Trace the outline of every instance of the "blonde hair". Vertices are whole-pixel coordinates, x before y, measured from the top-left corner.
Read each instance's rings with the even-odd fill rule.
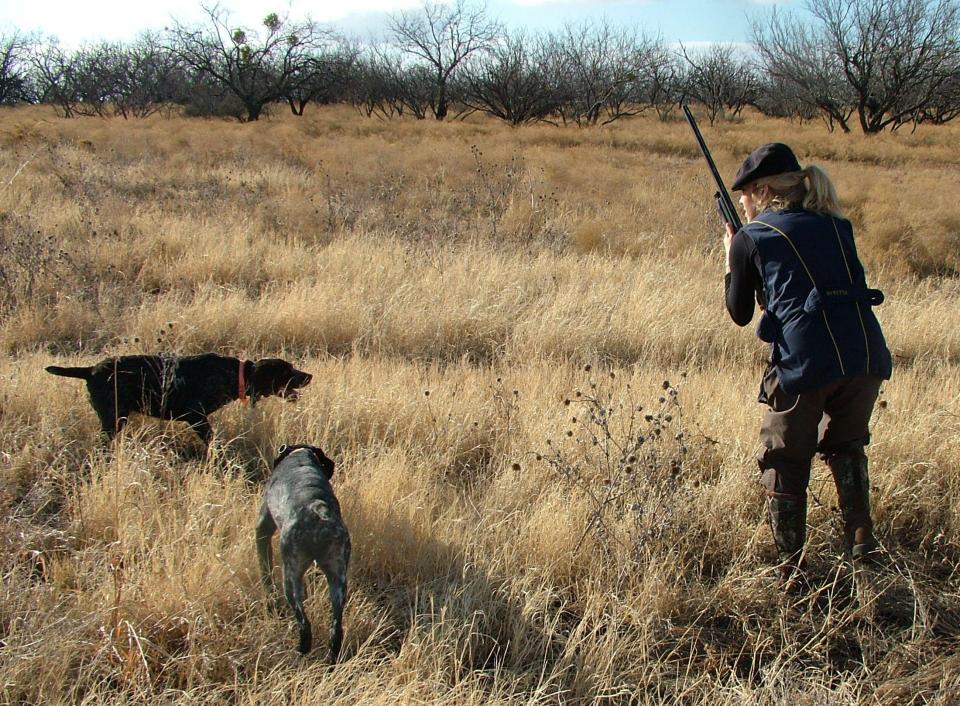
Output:
[[[827,215],[844,218],[835,186],[826,171],[816,165],[810,165],[800,171],[784,173],[758,179],[754,183],[754,198],[758,212],[766,209],[781,210],[800,207]],[[759,191],[762,186],[767,186],[767,195],[761,195]]]

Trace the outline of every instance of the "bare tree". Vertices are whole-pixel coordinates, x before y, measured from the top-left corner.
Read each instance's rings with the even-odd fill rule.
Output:
[[[563,94],[562,117],[573,121],[582,126],[611,122],[623,116],[634,114],[641,109],[642,84],[639,77],[647,74],[657,40],[652,40],[642,35],[635,28],[617,28],[605,21],[597,23],[584,23],[580,25],[567,25],[561,33],[550,40],[562,79],[561,90]]]
[[[708,49],[698,52],[690,52],[681,44],[681,53],[688,67],[686,78],[685,89],[688,96],[700,102],[706,107],[709,121],[712,126],[717,117],[724,117],[729,110],[733,115],[738,115],[746,105],[754,100],[757,86],[753,71],[744,57],[739,56],[733,45],[714,44]]]
[[[621,118],[641,114],[653,104],[649,97],[662,76],[663,62],[668,53],[665,45],[659,37],[651,37],[633,28],[625,28],[619,32],[613,43],[610,62],[611,89],[604,104],[604,110],[606,115],[605,124]]]
[[[960,66],[958,66],[951,77],[946,80],[941,91],[916,112],[913,117],[914,127],[920,123],[925,122],[940,125],[944,124],[960,116]]]
[[[433,82],[431,109],[436,119],[442,120],[448,116],[450,100],[448,89],[453,74],[471,55],[489,48],[501,32],[500,24],[488,18],[485,6],[473,6],[465,0],[455,0],[454,4],[448,5],[426,0],[419,11],[397,13],[390,18],[390,32],[396,46],[404,53],[425,64],[431,73]]]
[[[68,79],[74,101],[73,114],[79,115],[104,117],[108,115],[115,100],[121,92],[120,88],[125,61],[123,46],[115,43],[103,42],[82,47],[70,56]]]
[[[559,100],[557,87],[551,79],[549,60],[542,41],[532,40],[522,32],[507,35],[487,53],[466,65],[463,77],[464,90],[462,98],[465,103],[476,110],[487,113],[515,125],[546,119],[556,112]]]
[[[817,118],[820,112],[813,104],[805,100],[799,94],[794,85],[781,79],[768,75],[762,79],[757,92],[757,100],[755,105],[763,114],[768,116],[798,120],[800,124]]]
[[[0,35],[0,105],[7,105],[29,101],[33,98],[26,58],[34,41],[31,37],[25,36],[16,30],[7,35]]]
[[[651,57],[644,80],[641,100],[647,104],[653,107],[661,121],[666,121],[683,100],[687,73],[686,66],[678,56],[661,44],[655,54]]]
[[[306,105],[311,102],[323,104],[345,99],[357,62],[359,50],[344,41],[312,54],[295,70],[285,96],[294,115],[303,115]]]
[[[368,116],[375,114],[385,118],[399,117],[407,113],[419,119],[426,119],[434,102],[435,90],[434,75],[430,68],[421,63],[406,63],[402,56],[391,48],[373,43],[359,60],[353,87],[353,103]]]
[[[189,77],[175,56],[163,48],[156,36],[145,33],[129,44],[104,42],[84,45],[72,52],[66,52],[55,38],[34,42],[27,57],[30,75],[29,79],[36,101],[51,104],[64,117],[87,116],[102,116],[143,117],[183,101],[188,93]]]
[[[74,116],[74,107],[79,102],[74,79],[75,67],[73,58],[64,51],[56,38],[48,38],[38,42],[32,47],[28,57],[31,73],[37,94],[37,100],[42,103],[52,104],[57,112],[64,117]]]
[[[184,81],[182,69],[174,55],[164,49],[154,35],[144,34],[129,45],[105,42],[84,46],[71,55],[68,64],[69,93],[73,98],[72,114],[79,115],[145,117],[182,98]]]
[[[176,56],[164,47],[160,37],[151,33],[143,33],[129,45],[118,48],[114,66],[115,78],[114,82],[113,111],[122,116],[145,117],[186,100],[187,73]]]
[[[70,53],[63,51],[55,40],[38,47],[32,58],[34,77],[41,100],[54,104],[65,117],[118,115],[143,117],[156,111],[176,96],[169,91],[169,76],[178,69],[175,61],[148,36],[144,36],[131,45],[106,42],[85,45]]]
[[[228,13],[218,5],[204,7],[208,20],[207,26],[189,27],[177,22],[167,31],[168,46],[191,70],[207,75],[242,104],[246,121],[258,120],[266,104],[285,98],[310,65],[312,52],[322,46],[331,36],[330,32],[322,29],[310,20],[294,23],[273,13],[266,16],[260,30],[230,26]]]
[[[424,119],[428,116],[428,112],[433,112],[436,118],[436,85],[434,81],[435,75],[428,66],[420,64],[410,65],[398,60],[393,66],[392,80],[399,103],[400,109],[399,116],[406,112],[419,119]]]
[[[837,124],[845,133],[850,131],[849,122],[854,111],[856,102],[853,90],[845,80],[842,65],[826,38],[807,26],[794,22],[774,10],[765,24],[753,22],[753,40],[770,79],[799,101],[821,112],[831,132]]]
[[[373,46],[359,56],[353,75],[350,91],[350,97],[354,106],[368,117],[375,115],[384,118],[390,118],[403,113],[396,84],[393,79],[393,68],[388,56],[377,46]]]
[[[773,11],[767,20],[754,22],[754,40],[768,70],[773,76],[797,84],[798,90],[848,130],[843,114],[856,114],[862,131],[871,134],[912,119],[923,111],[924,106],[938,101],[956,74],[960,61],[960,10],[956,0],[807,0],[806,7],[813,21],[809,25],[792,16]]]

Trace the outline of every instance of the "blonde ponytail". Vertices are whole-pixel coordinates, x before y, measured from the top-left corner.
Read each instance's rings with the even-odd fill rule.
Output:
[[[839,205],[839,199],[835,186],[827,173],[821,168],[815,165],[809,165],[802,172],[808,183],[807,193],[803,200],[803,207],[817,212],[843,218],[843,213]]]
[[[766,209],[781,210],[800,207],[827,215],[843,218],[836,190],[828,174],[821,168],[815,165],[810,165],[800,171],[783,173],[758,179],[755,183],[754,199],[758,212]]]

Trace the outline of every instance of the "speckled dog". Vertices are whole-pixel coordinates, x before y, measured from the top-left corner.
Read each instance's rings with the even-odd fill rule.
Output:
[[[330,483],[336,465],[319,448],[307,445],[280,446],[271,476],[267,483],[256,529],[256,539],[262,582],[268,594],[277,600],[276,587],[272,577],[272,535],[279,529],[279,546],[285,598],[296,617],[299,627],[299,651],[303,654],[310,652],[312,640],[311,626],[304,609],[305,590],[304,573],[315,561],[327,578],[332,613],[327,660],[332,663],[338,659],[342,640],[342,614],[347,595],[347,573],[350,554],[350,541],[347,529],[342,520],[339,505]]]

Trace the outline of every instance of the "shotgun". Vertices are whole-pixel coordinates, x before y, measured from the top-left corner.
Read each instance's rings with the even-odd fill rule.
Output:
[[[714,197],[718,211],[724,222],[732,225],[734,232],[738,231],[742,226],[736,207],[730,197],[707,146],[698,127],[695,119],[686,103],[682,103],[681,107],[690,126],[693,131],[701,151],[707,163],[717,188]]]

